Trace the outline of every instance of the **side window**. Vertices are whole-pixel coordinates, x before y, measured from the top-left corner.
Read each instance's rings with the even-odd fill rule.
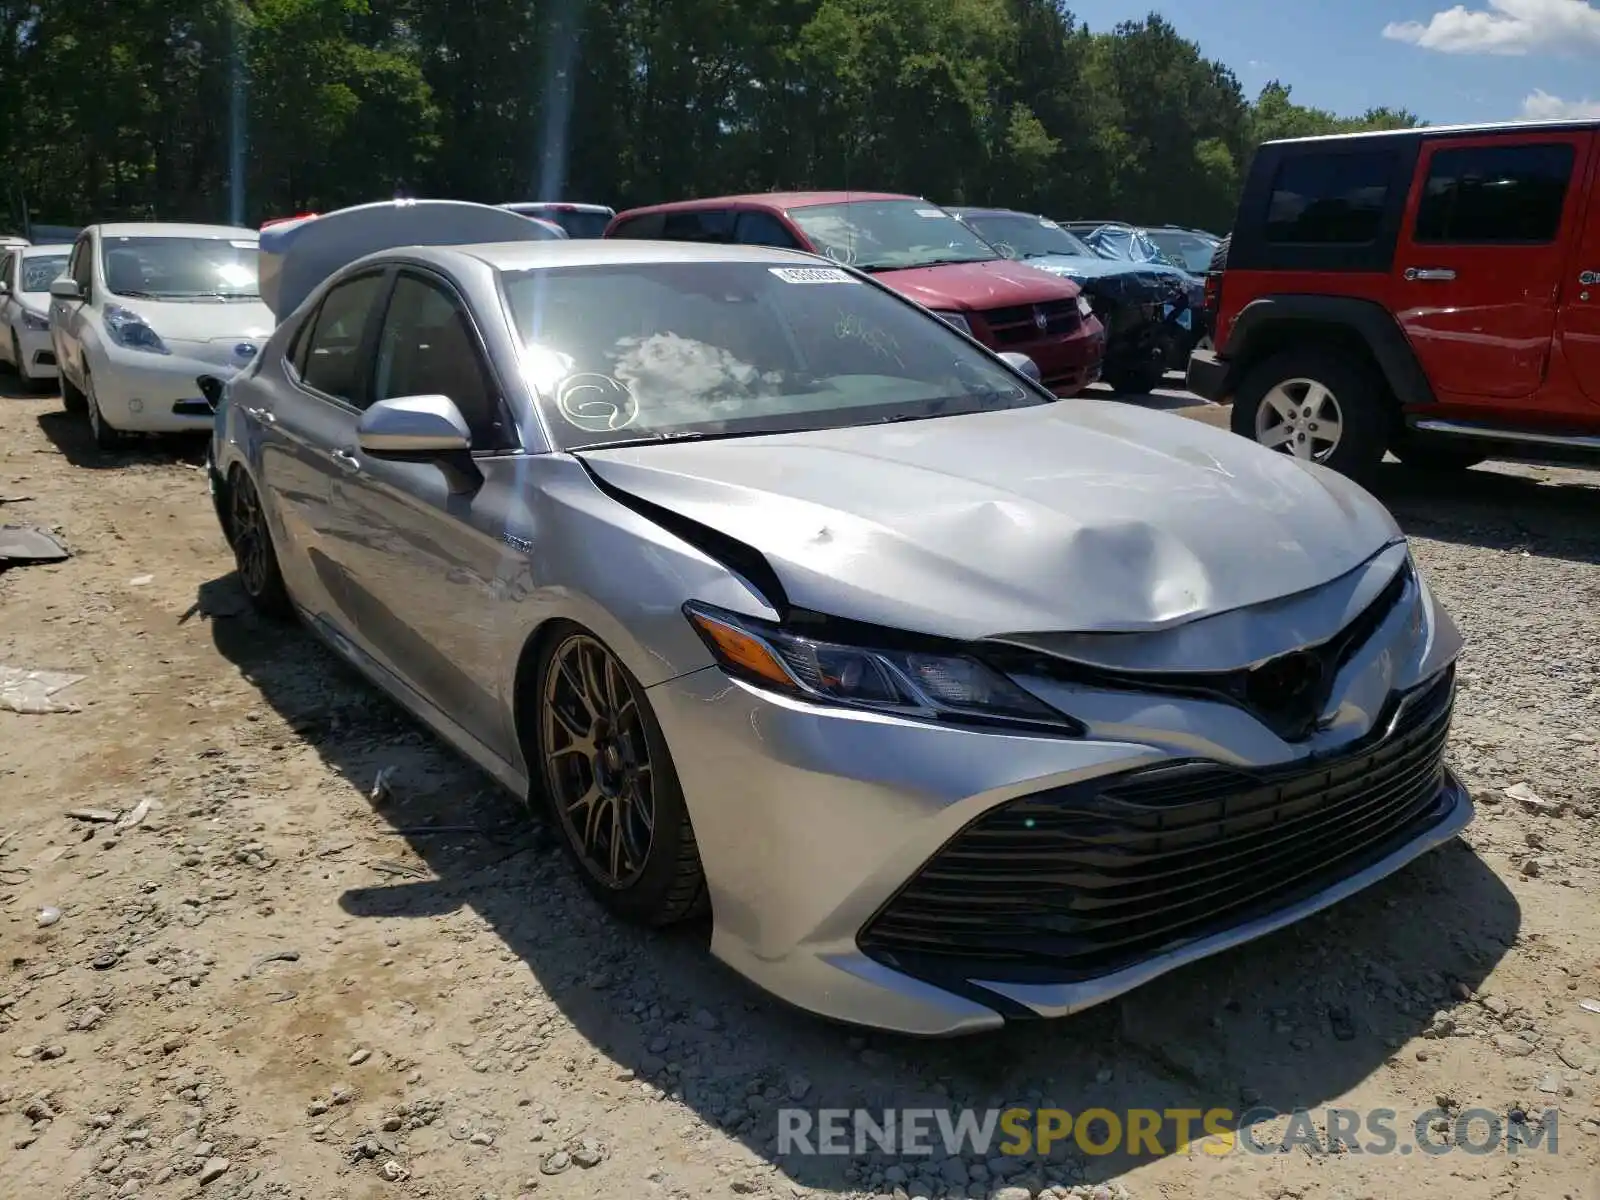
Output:
[[[1558,236],[1565,198],[1575,162],[1575,149],[1569,142],[1443,149],[1433,154],[1417,212],[1414,240],[1418,243],[1517,244],[1551,243]]]
[[[86,237],[76,242],[69,265],[69,273],[79,286],[83,295],[87,298],[91,293],[93,277],[93,238]]]
[[[621,222],[611,234],[612,238],[658,239],[663,236],[664,214],[658,212],[646,214]]]
[[[734,239],[741,244],[769,246],[790,249],[800,249],[799,243],[782,223],[770,213],[757,211],[745,211],[738,214]]]
[[[662,237],[668,240],[726,243],[733,241],[734,213],[728,210],[691,210],[666,213]]]
[[[342,282],[329,291],[322,301],[313,322],[301,371],[303,382],[313,389],[360,407],[365,406],[361,393],[362,369],[360,349],[368,319],[381,293],[384,274],[372,273]]]
[[[1388,187],[1395,160],[1393,151],[1381,151],[1308,153],[1286,158],[1279,167],[1272,187],[1266,223],[1266,239],[1275,243],[1363,245],[1377,240],[1388,196]]]
[[[497,390],[485,365],[468,318],[456,298],[438,285],[404,273],[398,279],[388,308],[380,340],[374,380],[375,400],[424,395],[445,395],[455,403],[472,432],[474,450],[502,450],[515,444]]]

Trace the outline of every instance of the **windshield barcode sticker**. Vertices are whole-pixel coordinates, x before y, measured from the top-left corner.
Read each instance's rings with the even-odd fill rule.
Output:
[[[774,276],[788,283],[817,284],[840,283],[855,283],[855,279],[845,271],[836,268],[808,267],[784,268],[769,268]]]
[[[229,243],[232,247],[242,249],[257,249],[258,243],[254,241],[239,239],[230,239]]]
[[[949,215],[942,210],[935,208],[919,208],[914,210],[916,215],[922,218],[943,218]]]

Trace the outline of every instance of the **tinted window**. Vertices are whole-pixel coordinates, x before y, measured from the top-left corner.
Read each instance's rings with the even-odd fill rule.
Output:
[[[1269,203],[1265,235],[1270,242],[1310,244],[1361,244],[1373,242],[1379,234],[1394,162],[1392,151],[1369,151],[1356,153],[1308,153],[1287,158],[1278,168]]]
[[[658,212],[641,215],[621,222],[611,234],[613,238],[655,239],[661,238],[665,219],[664,214]]]
[[[780,221],[770,213],[755,211],[746,211],[738,214],[735,238],[740,244],[759,245],[791,249],[799,249],[799,242]]]
[[[553,438],[564,449],[693,432],[714,436],[841,427],[900,417],[919,418],[1045,403],[1044,397],[929,313],[832,266],[771,267],[755,263],[601,264],[514,273],[504,277],[505,292],[524,347],[525,374],[537,394]]]
[[[1545,243],[1555,240],[1576,155],[1571,144],[1524,144],[1499,147],[1484,146],[1442,150],[1433,155],[1417,214],[1415,240],[1420,243]]]
[[[52,283],[65,272],[68,259],[68,255],[41,255],[39,256],[21,256],[21,290],[27,292],[47,293]]]
[[[438,285],[404,274],[398,279],[386,314],[375,367],[373,394],[375,400],[424,395],[445,395],[455,403],[472,432],[474,449],[503,449],[512,442],[501,416],[498,394],[484,366],[470,322],[452,295]]]
[[[734,213],[727,210],[695,210],[666,213],[661,236],[668,240],[675,240],[726,243],[733,241]]]
[[[251,238],[139,237],[109,237],[102,241],[103,270],[108,290],[119,295],[158,298],[193,298],[217,296],[228,298],[253,298],[259,296],[258,244]]]
[[[568,234],[570,238],[587,239],[596,239],[601,237],[611,218],[609,214],[602,212],[592,212],[581,210],[561,210],[543,215],[559,224]]]
[[[361,393],[362,366],[359,353],[368,319],[379,297],[383,279],[382,274],[370,274],[342,282],[329,292],[320,305],[307,346],[307,352],[301,371],[306,385],[360,407],[364,403]]]

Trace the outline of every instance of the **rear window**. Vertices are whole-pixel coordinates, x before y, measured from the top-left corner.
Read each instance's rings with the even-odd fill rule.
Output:
[[[1272,186],[1266,225],[1266,239],[1273,243],[1359,245],[1374,242],[1379,235],[1396,157],[1391,150],[1336,153],[1309,153],[1286,158],[1280,165]]]
[[[1415,241],[1419,243],[1493,243],[1534,244],[1553,242],[1559,230],[1566,194],[1576,157],[1571,143],[1465,147],[1441,150],[1433,155],[1416,217]]]

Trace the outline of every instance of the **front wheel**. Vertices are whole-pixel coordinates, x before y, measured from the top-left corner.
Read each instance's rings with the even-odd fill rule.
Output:
[[[692,825],[666,742],[641,685],[606,645],[578,626],[567,626],[548,641],[536,667],[532,768],[567,849],[589,890],[614,914],[634,923],[661,927],[697,915],[708,907],[705,882]]]
[[[83,394],[85,399],[85,409],[91,431],[97,448],[104,452],[114,452],[123,446],[126,436],[108,421],[101,411],[95,391],[93,377],[85,370]]]
[[[58,365],[59,383],[64,409],[70,414],[81,414],[87,412],[87,398],[83,390],[77,387],[67,376],[64,369]],[[62,360],[58,353],[57,359],[59,365]]]
[[[237,574],[242,588],[253,607],[264,616],[284,619],[292,613],[292,605],[283,580],[267,520],[258,494],[251,479],[240,469],[234,469],[228,483],[228,529],[235,556]]]
[[[1247,371],[1236,393],[1231,418],[1232,431],[1268,448],[1319,464],[1358,480],[1368,478],[1383,458],[1388,439],[1390,406],[1382,380],[1362,361],[1319,349],[1291,349],[1275,355]]]

